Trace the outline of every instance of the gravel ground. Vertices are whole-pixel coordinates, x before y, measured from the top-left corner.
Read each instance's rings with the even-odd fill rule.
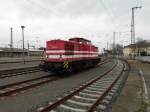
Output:
[[[0,80],[0,84],[1,86],[9,84],[16,82],[24,81],[25,80],[37,78],[42,76],[51,75],[51,73],[41,71],[39,72],[32,73],[21,75],[10,77],[5,78],[1,79]]]
[[[38,62],[28,62],[24,64],[25,63],[10,63],[4,64],[0,64],[0,70],[6,70],[18,68],[30,67],[37,66],[40,64],[40,61],[36,61]]]
[[[143,73],[148,90],[149,96],[150,99],[150,64],[140,63],[142,62],[136,61],[129,61],[131,66],[131,71],[128,78],[124,88],[120,96],[114,104],[113,107],[113,111],[111,112],[150,112],[145,110],[147,109],[145,108],[147,105],[148,104],[145,104],[143,100],[143,96],[141,78],[139,75],[139,72],[140,68],[143,72]],[[149,103],[148,106],[149,105],[150,105]]]
[[[56,81],[49,83],[46,84],[40,87],[37,87],[26,92],[18,95],[16,96],[11,96],[11,97],[0,100],[0,112],[28,112],[40,106],[40,105],[44,105],[46,103],[51,100],[55,100],[57,96],[59,96],[69,91],[75,87],[77,87],[82,83],[95,77],[103,73],[108,69],[115,63],[113,62],[109,62],[109,63],[84,71],[83,71],[79,73],[73,74],[57,81]]]

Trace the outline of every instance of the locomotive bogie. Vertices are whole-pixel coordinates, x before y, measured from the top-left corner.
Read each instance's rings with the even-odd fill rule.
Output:
[[[41,67],[46,71],[50,71],[56,73],[69,72],[73,72],[80,71],[84,69],[92,67],[96,65],[100,62],[100,58],[97,59],[85,60],[76,61],[68,62],[67,61],[63,62],[44,62],[43,66]]]

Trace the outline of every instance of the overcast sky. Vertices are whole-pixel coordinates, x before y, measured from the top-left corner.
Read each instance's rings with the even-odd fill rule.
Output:
[[[130,43],[130,35],[129,30],[130,32],[131,14],[131,7],[138,6],[142,5],[144,8],[135,10],[135,21],[136,25],[135,27],[136,33],[136,37],[140,37],[144,39],[150,39],[150,6],[150,0],[1,0],[0,5],[0,46],[5,46],[3,45],[9,44],[10,38],[10,27],[13,27],[14,45],[16,46],[20,46],[22,37],[21,36],[21,30],[20,26],[23,25],[25,26],[25,42],[29,41],[33,46],[33,44],[41,46],[45,45],[46,40],[55,39],[67,39],[71,37],[83,37],[91,40],[96,45],[101,49],[107,46],[107,41],[109,45],[113,39],[112,37],[114,32],[125,32],[121,34],[119,33],[116,36],[116,41],[125,44],[123,45]]]

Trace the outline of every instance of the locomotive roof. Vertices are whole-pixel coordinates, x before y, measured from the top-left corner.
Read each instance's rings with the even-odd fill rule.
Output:
[[[82,41],[91,42],[91,41],[84,38],[74,37],[75,38],[71,38],[68,40],[72,40],[76,39],[80,41]]]

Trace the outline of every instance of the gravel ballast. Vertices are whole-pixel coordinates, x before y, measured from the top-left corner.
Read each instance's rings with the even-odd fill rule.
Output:
[[[88,70],[77,73],[71,75],[56,81],[48,83],[39,87],[34,88],[25,92],[26,93],[20,93],[20,94],[16,96],[12,96],[8,98],[0,100],[0,112],[29,112],[41,106],[42,105],[47,104],[48,101],[54,100],[68,91],[72,90],[73,88],[77,87],[83,83],[97,76],[101,75],[105,71],[109,69],[114,65],[114,61],[112,61],[110,62],[105,64],[94,68],[92,68]]]

